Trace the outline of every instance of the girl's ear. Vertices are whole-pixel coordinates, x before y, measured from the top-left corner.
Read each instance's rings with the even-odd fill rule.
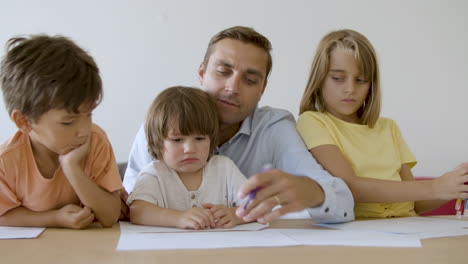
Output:
[[[32,129],[31,124],[30,122],[22,112],[18,110],[13,110],[10,117],[12,117],[11,118],[17,127],[21,132],[26,134],[29,133]]]

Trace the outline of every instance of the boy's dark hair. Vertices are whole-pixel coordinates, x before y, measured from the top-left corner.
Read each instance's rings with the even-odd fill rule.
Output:
[[[103,95],[101,79],[99,75],[99,70],[93,58],[71,40],[62,36],[34,35],[28,38],[21,37],[11,38],[7,43],[7,52],[1,63],[0,82],[6,107],[10,115],[15,110],[19,110],[30,121],[37,121],[41,115],[52,109],[64,109],[69,112],[78,113],[81,105],[92,109],[100,103]]]
[[[157,96],[152,103],[148,111],[145,124],[145,132],[148,144],[148,150],[154,159],[162,159],[162,155],[164,147],[164,141],[168,136],[171,129],[176,129],[181,135],[190,135],[194,134],[207,135],[210,139],[210,157],[217,145],[219,129],[219,119],[216,104],[209,94],[198,88],[180,86],[176,86],[165,89]]]
[[[272,65],[272,58],[271,54],[272,46],[269,40],[264,36],[253,29],[253,28],[241,26],[236,26],[220,31],[210,39],[203,61],[203,66],[207,67],[209,59],[214,50],[214,45],[221,40],[226,39],[238,40],[244,43],[248,44],[252,44],[262,49],[266,52],[267,56],[267,64],[265,80],[267,79],[271,71]]]

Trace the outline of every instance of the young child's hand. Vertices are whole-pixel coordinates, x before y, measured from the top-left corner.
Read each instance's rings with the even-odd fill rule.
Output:
[[[465,185],[465,182],[468,182],[468,163],[463,163],[456,168],[452,171],[446,173],[438,178],[434,179],[433,189],[435,194],[438,199],[447,200],[458,198],[464,199],[468,199],[468,185]]]
[[[62,167],[77,165],[80,165],[84,157],[86,157],[89,151],[90,147],[90,138],[89,135],[85,143],[65,154],[59,156],[59,160]]]
[[[57,218],[60,226],[75,229],[81,229],[85,228],[93,221],[95,217],[93,213],[90,208],[86,207],[83,208],[77,205],[72,204],[68,204],[58,210],[58,214]]]
[[[224,205],[216,204],[218,205],[208,203],[207,204],[203,204],[203,207],[210,210],[215,219],[217,228],[231,228],[243,222],[240,218],[236,216],[235,212],[236,208],[231,208],[227,207]]]
[[[193,229],[197,230],[209,228],[213,228],[216,226],[214,218],[210,210],[196,207],[183,212],[182,213],[177,222],[176,227],[183,229]]]

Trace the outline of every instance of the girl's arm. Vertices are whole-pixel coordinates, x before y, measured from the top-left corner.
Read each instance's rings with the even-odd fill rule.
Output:
[[[416,213],[420,214],[440,207],[441,206],[445,203],[449,201],[450,200],[425,200],[423,201],[416,201],[415,204],[415,209]],[[407,164],[403,164],[401,168],[400,175],[403,181],[414,181],[414,177],[411,171],[411,169]]]
[[[468,193],[463,193],[463,182],[468,181],[468,165],[462,168],[445,174],[437,179],[429,181],[412,181],[408,174],[409,166],[405,165],[402,168],[404,174],[402,182],[367,178],[356,176],[349,162],[335,145],[322,145],[309,150],[312,154],[321,165],[334,176],[338,177],[344,180],[352,191],[355,202],[368,203],[390,203],[427,200],[448,199],[468,197]]]
[[[170,227],[174,227],[184,229],[190,228],[191,229],[202,229],[216,226],[214,218],[210,211],[207,209],[195,207],[186,211],[182,211],[166,208],[162,208],[154,204],[141,200],[135,200],[130,205],[130,220],[133,224],[153,226]]]

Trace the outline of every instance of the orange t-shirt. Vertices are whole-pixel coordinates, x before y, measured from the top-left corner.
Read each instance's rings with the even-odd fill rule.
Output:
[[[80,204],[80,200],[64,174],[61,167],[57,170],[52,178],[44,178],[37,167],[28,135],[19,131],[11,138],[0,145],[0,216],[8,211],[19,206],[22,206],[32,211],[46,211],[58,209],[68,204]],[[91,130],[90,149],[86,161],[84,172],[94,182],[102,188],[110,192],[118,190],[122,188],[122,184],[112,148],[104,131],[93,123]]]

